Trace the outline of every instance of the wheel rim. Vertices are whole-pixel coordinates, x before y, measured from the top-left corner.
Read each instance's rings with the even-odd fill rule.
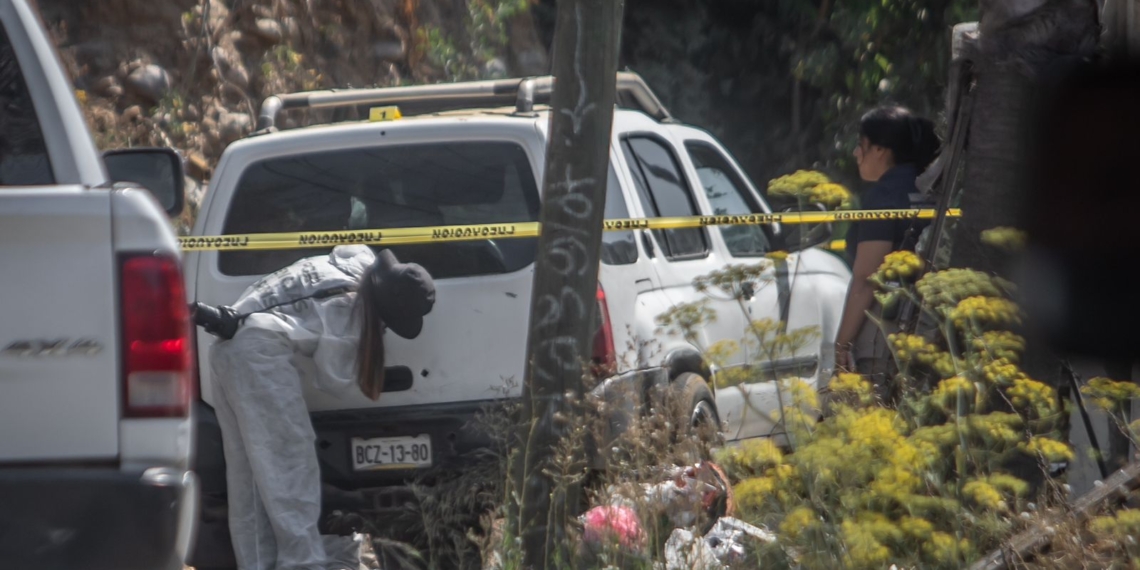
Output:
[[[691,425],[694,429],[703,427],[714,423],[715,412],[713,410],[711,404],[702,400],[694,406],[691,419]]]

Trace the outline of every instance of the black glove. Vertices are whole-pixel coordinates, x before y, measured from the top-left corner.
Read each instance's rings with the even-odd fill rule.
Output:
[[[220,306],[216,307],[196,302],[191,305],[190,309],[196,325],[203,327],[206,332],[225,340],[231,339],[235,334],[243,319],[233,308],[226,306]]]

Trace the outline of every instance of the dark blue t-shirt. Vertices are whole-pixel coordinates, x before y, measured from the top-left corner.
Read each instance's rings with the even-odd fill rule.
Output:
[[[884,174],[876,184],[860,196],[860,210],[907,209],[912,208],[910,194],[917,192],[916,181],[919,171],[915,165],[909,163],[894,166]],[[895,219],[857,222],[851,223],[846,236],[846,252],[849,263],[853,264],[858,244],[864,241],[888,241],[892,243],[892,251],[903,250],[908,228],[914,227],[914,235],[905,248],[912,251],[918,234],[929,222],[925,220]]]

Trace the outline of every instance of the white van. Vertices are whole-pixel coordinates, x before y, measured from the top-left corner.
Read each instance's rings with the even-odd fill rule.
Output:
[[[200,211],[193,235],[353,230],[537,221],[550,111],[535,102],[550,90],[550,77],[434,86],[305,93],[273,97],[264,103],[257,133],[226,148]],[[358,393],[334,395],[306,386],[306,397],[318,436],[318,454],[327,484],[347,490],[398,483],[431,466],[461,464],[465,452],[486,443],[478,432],[464,428],[478,410],[501,395],[505,379],[514,379],[516,398],[523,374],[537,239],[497,238],[476,241],[389,246],[400,260],[421,263],[435,278],[438,299],[418,339],[388,338],[389,374],[384,395],[375,403]],[[719,420],[726,440],[776,435],[769,415],[745,412],[749,408],[775,412],[778,404],[773,382],[758,382],[736,389],[714,390],[715,373],[696,348],[680,337],[659,338],[655,318],[678,304],[708,298],[693,287],[694,278],[734,263],[759,263],[767,252],[787,249],[778,226],[744,225],[658,231],[633,230],[604,233],[598,291],[601,317],[594,345],[594,363],[613,366],[614,375],[641,378],[654,371],[671,381],[692,384],[694,419]],[[620,108],[614,114],[605,218],[620,218],[763,213],[771,211],[762,196],[722,145],[707,132],[676,122],[636,74],[618,74]],[[797,356],[764,364],[777,373],[793,372],[816,384],[832,375],[834,341],[851,272],[840,260],[821,249],[809,247],[788,255],[790,271],[768,287],[757,287],[743,308],[734,300],[710,301],[719,318],[698,332],[700,344],[743,337],[748,319],[783,320],[790,329],[819,326],[820,336]],[[253,280],[327,248],[268,251],[201,251],[186,255],[187,289],[193,300],[212,305],[231,305]],[[292,108],[363,107],[396,104],[410,117],[391,121],[334,123],[278,132],[274,125],[279,113]],[[214,394],[206,348],[215,338],[199,330],[202,419],[200,455],[221,453],[210,407]],[[377,465],[364,449],[373,438],[405,438],[409,446],[427,444],[431,451],[413,462],[395,466]],[[225,474],[201,471],[204,494],[221,505]],[[627,350],[656,337],[660,350]],[[745,365],[749,356],[741,354],[733,365]]]

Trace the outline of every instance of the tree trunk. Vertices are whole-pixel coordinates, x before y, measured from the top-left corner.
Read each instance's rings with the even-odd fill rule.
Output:
[[[980,242],[980,233],[995,226],[1018,226],[1021,205],[1031,197],[1031,189],[1025,188],[1027,129],[1032,97],[1038,92],[1040,75],[1060,60],[1090,55],[1096,47],[1097,10],[1095,0],[981,0],[980,48],[975,68],[977,80],[976,101],[970,127],[962,207],[965,215],[956,228],[950,264],[955,267],[969,267],[1002,275],[1009,274],[1011,259]]]
[[[1104,50],[1111,58],[1126,61],[1140,59],[1140,3],[1135,0],[1103,0],[1103,24],[1102,43]],[[1115,469],[1129,462],[1132,456],[1132,439],[1118,426],[1110,425],[1107,458],[1110,468]],[[1133,381],[1133,358],[1122,358],[1106,361],[1105,368],[1106,376],[1116,381]],[[1123,420],[1126,424],[1131,422],[1133,405],[1129,404],[1125,408]]]
[[[1028,187],[1030,130],[1035,97],[1042,85],[1041,79],[1052,67],[1070,59],[1090,55],[1096,47],[1097,7],[1094,0],[981,0],[980,34],[974,69],[976,79],[975,98],[969,133],[961,205],[964,217],[958,221],[952,237],[951,267],[968,267],[1008,278],[1013,269],[1013,256],[981,243],[981,231],[1000,226],[1022,226],[1021,207],[1034,197]],[[1021,364],[1027,375],[1060,389],[1062,380],[1061,362],[1045,343],[1026,330],[1027,345]],[[1022,456],[1005,466],[1011,473],[1037,486],[1043,475],[1035,460]]]
[[[573,472],[565,474],[565,466],[582,466],[580,446],[570,445],[572,457],[554,457],[559,443],[570,435],[578,414],[575,400],[581,400],[583,380],[591,355],[603,217],[616,86],[617,42],[622,3],[611,0],[559,0],[552,66],[555,78],[543,188],[542,231],[538,244],[527,351],[528,358],[523,397],[525,423],[514,468],[519,511],[513,530],[522,540],[523,568],[545,568],[568,563],[571,544],[565,532],[568,520],[579,512],[580,498]]]
[[[1022,205],[1032,198],[1032,189],[1026,187],[1028,134],[1033,98],[1038,92],[1043,74],[1063,61],[1090,55],[1095,50],[1097,38],[1097,7],[1094,0],[982,0],[979,50],[975,64],[976,98],[970,125],[962,201],[963,216],[955,228],[951,261],[952,267],[969,267],[1003,276],[1010,275],[1013,258],[980,242],[981,231],[1000,226],[1020,226]],[[1024,370],[1031,376],[1055,386],[1059,384],[1060,372],[1059,360],[1033,339],[1024,356]]]

